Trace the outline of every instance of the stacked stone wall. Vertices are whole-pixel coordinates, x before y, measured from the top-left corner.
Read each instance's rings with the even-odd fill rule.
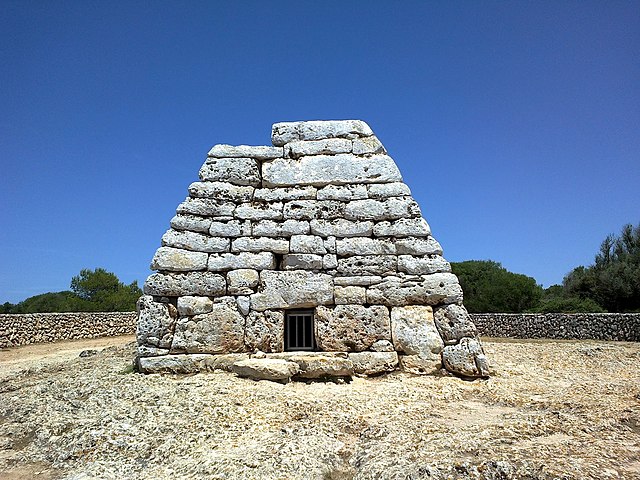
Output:
[[[0,314],[0,348],[5,348],[37,343],[108,336],[131,335],[135,333],[136,317],[136,312],[81,312],[76,313],[45,313],[23,314]]]
[[[531,339],[538,338],[565,339],[589,339],[615,341],[640,341],[640,313],[622,314],[618,313],[574,314],[551,313],[547,314],[501,314],[470,314],[481,336]]]

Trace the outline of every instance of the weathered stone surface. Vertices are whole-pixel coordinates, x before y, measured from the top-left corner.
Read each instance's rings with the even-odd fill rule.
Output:
[[[418,238],[413,237],[400,238],[395,241],[397,253],[399,255],[414,255],[418,256],[427,255],[442,255],[443,251],[441,245],[431,236]]]
[[[147,345],[138,345],[136,348],[136,357],[149,357],[154,356],[165,355],[169,354],[169,348],[162,348],[154,347]]]
[[[195,354],[187,355],[181,354],[179,355],[169,355],[142,357],[137,359],[139,370],[144,373],[159,373],[182,374],[188,374],[206,371],[212,371],[213,369],[211,365],[214,355],[204,354]]]
[[[203,181],[223,181],[238,185],[259,186],[261,181],[259,164],[256,160],[249,158],[208,158],[199,171],[199,178]]]
[[[444,348],[442,352],[442,361],[446,369],[454,373],[467,377],[484,377],[489,376],[489,366],[488,361],[478,340],[474,338],[464,337],[457,345],[449,345]]]
[[[230,240],[226,238],[221,238],[189,231],[171,230],[166,231],[162,238],[162,245],[175,248],[193,251],[210,253],[215,252],[224,252],[229,251]]]
[[[361,351],[366,350],[375,342],[382,339],[391,340],[389,310],[380,304],[367,307],[360,305],[338,305],[333,308],[329,308],[322,306],[316,307],[316,341],[320,349],[330,351]]]
[[[382,282],[382,277],[375,275],[364,275],[360,276],[342,276],[334,278],[334,284],[337,286],[368,286],[376,284]]]
[[[407,373],[418,375],[431,375],[439,373],[439,372],[442,367],[441,355],[435,355],[424,357],[417,355],[399,355],[399,361],[401,370]]]
[[[396,252],[395,244],[391,240],[385,239],[377,239],[366,237],[354,237],[341,239],[336,241],[336,250],[338,255],[343,256],[366,255],[384,255],[395,254]]]
[[[306,185],[323,186],[330,184],[343,185],[354,183],[378,183],[403,181],[400,173],[393,160],[385,155],[377,155],[367,158],[359,157],[349,154],[339,154],[330,156],[320,155],[302,157],[298,160],[288,159],[278,159],[262,164],[263,184],[268,187]]]
[[[240,296],[236,297],[236,303],[238,308],[242,315],[246,316],[249,314],[250,310],[250,297],[248,296]]]
[[[148,295],[173,297],[174,296],[192,295],[213,296],[225,295],[226,289],[226,283],[223,276],[210,272],[189,272],[187,273],[155,273],[149,276],[144,285],[144,293]]]
[[[442,256],[436,255],[417,257],[409,255],[400,255],[398,258],[398,271],[413,274],[430,274],[440,272],[451,272],[451,265]]]
[[[318,140],[332,138],[345,138],[352,139],[362,137],[367,137],[373,135],[371,128],[364,122],[359,120],[337,120],[335,121],[315,121],[293,122],[283,122],[275,123],[272,127],[272,143],[276,146],[282,146],[288,143],[304,140]]]
[[[354,375],[354,369],[353,362],[347,358],[343,358],[336,356],[312,355],[299,355],[290,357],[290,360],[298,364],[300,371],[296,377],[314,379],[321,378],[344,377],[350,377]]]
[[[248,315],[246,320],[245,343],[247,349],[251,351],[274,352],[282,352],[284,348],[284,315],[283,311],[273,310],[269,310],[262,312],[257,312],[253,311]]]
[[[347,286],[343,287],[337,286],[334,289],[334,301],[336,305],[343,304],[362,304],[366,303],[366,291],[364,287],[354,286]]]
[[[208,313],[212,310],[213,302],[209,297],[197,296],[183,296],[178,298],[177,303],[177,311],[180,316],[189,316]]]
[[[269,309],[297,308],[312,307],[333,303],[333,284],[332,277],[325,274],[306,271],[272,271],[266,270],[260,273],[261,287],[262,291],[251,296],[251,308],[260,312]]]
[[[299,200],[311,200],[316,198],[317,190],[314,186],[306,186],[304,187],[267,188],[256,189],[254,193],[253,200],[256,201],[264,201],[273,202]]]
[[[333,220],[312,220],[310,223],[311,234],[318,235],[324,237],[334,236],[339,238],[359,236],[370,236],[373,229],[373,222],[368,221],[360,222],[354,222],[342,219],[337,219]]]
[[[177,213],[212,217],[228,217],[232,216],[236,207],[235,203],[220,201],[214,199],[204,198],[195,198],[187,197],[177,208]]]
[[[273,253],[269,252],[252,253],[248,252],[234,253],[210,254],[207,267],[209,271],[222,271],[242,269],[249,269],[262,270],[275,268],[275,258]]]
[[[396,352],[373,352],[368,351],[364,352],[349,353],[348,359],[352,361],[354,367],[354,371],[356,374],[367,375],[377,375],[395,370],[398,366],[398,356]]]
[[[263,146],[253,146],[241,145],[235,146],[224,144],[216,144],[212,148],[208,153],[208,157],[221,158],[253,158],[259,160],[267,160],[282,157],[283,155],[283,148],[279,147]]]
[[[286,219],[306,220],[321,219],[334,219],[341,218],[344,214],[345,204],[341,202],[335,201],[300,200],[284,203],[283,216]]]
[[[347,201],[364,199],[368,198],[367,186],[362,184],[351,184],[349,185],[328,185],[318,190],[317,195],[317,200],[328,200]]]
[[[232,371],[241,377],[250,378],[254,380],[267,380],[283,382],[288,382],[292,376],[299,372],[300,369],[297,363],[281,359],[273,359],[269,358],[253,359],[244,360],[234,363],[232,367]]]
[[[392,197],[397,197],[410,196],[411,192],[408,186],[404,183],[400,182],[392,183],[371,184],[367,186],[368,192],[368,197],[374,199],[378,199]]]
[[[169,247],[160,247],[156,252],[152,260],[150,268],[153,270],[174,271],[197,271],[206,269],[208,254],[203,252],[195,252]]]
[[[353,153],[357,155],[382,154],[388,153],[382,144],[377,137],[372,135],[372,136],[361,138],[357,138],[353,139],[352,144],[352,149]]]
[[[173,229],[180,230],[187,230],[189,231],[206,233],[208,232],[211,224],[211,220],[207,218],[194,215],[187,215],[178,214],[171,219],[170,224]]]
[[[327,254],[327,250],[324,244],[322,237],[310,235],[293,235],[290,240],[290,252],[293,253]]]
[[[266,202],[254,202],[250,203],[239,204],[235,210],[235,216],[240,219],[257,220],[283,220],[283,215],[282,210],[283,204],[279,202],[270,203]]]
[[[423,305],[436,305],[442,303],[458,303],[462,301],[463,293],[456,276],[451,273],[440,273],[407,279],[395,277],[387,277],[381,282],[370,287],[367,291],[367,301],[371,304],[381,304],[390,306]]]
[[[334,254],[325,254],[322,258],[322,268],[325,270],[332,270],[337,268],[337,256]]]
[[[426,221],[422,218],[403,218],[392,222],[384,221],[376,224],[373,228],[373,235],[378,237],[382,236],[403,237],[425,237],[431,234],[430,228]]]
[[[170,347],[173,337],[173,332],[176,320],[175,309],[173,316],[169,305],[163,303],[155,302],[152,296],[144,295],[139,298],[137,305],[138,318],[137,327],[137,341],[139,345],[143,345],[165,349]]]
[[[263,220],[253,224],[253,235],[257,236],[280,237],[288,237],[300,234],[304,235],[309,233],[310,229],[309,221],[293,220],[286,220],[283,222],[277,222],[269,220]]]
[[[321,270],[323,267],[323,256],[314,254],[284,254],[280,267],[284,270]]]
[[[285,151],[285,157],[293,158],[296,159],[303,156],[312,155],[350,153],[352,149],[352,144],[351,140],[342,138],[326,138],[328,139],[301,141],[295,141],[287,144],[284,149]]]
[[[343,275],[377,275],[392,274],[396,272],[397,261],[397,257],[393,255],[371,255],[367,256],[354,256],[342,258],[338,258],[337,272]]]
[[[455,304],[452,304],[436,309],[434,313],[434,318],[436,326],[442,338],[446,344],[453,344],[465,337],[474,337],[477,335],[476,326],[472,321],[466,309],[463,305]]]
[[[376,352],[391,352],[395,351],[393,346],[391,342],[388,340],[378,340],[371,345],[370,350]]]
[[[344,213],[346,219],[351,220],[372,220],[379,221],[415,217],[419,217],[421,213],[418,204],[411,197],[393,197],[382,200],[369,199],[352,201],[346,205]]]
[[[222,201],[231,201],[236,203],[247,202],[251,201],[253,196],[254,187],[250,186],[240,186],[225,182],[193,182],[188,188],[190,196],[197,198],[210,198]]]
[[[171,349],[171,353],[225,353],[245,351],[244,341],[245,319],[238,310],[235,301],[226,301],[213,304],[210,313],[188,317],[182,317],[177,320]]]
[[[331,237],[324,238],[323,241],[324,245],[327,250],[328,253],[336,253],[336,237],[330,236]]]
[[[259,282],[259,275],[257,270],[249,269],[240,269],[227,272],[227,290],[230,295],[249,295],[255,292],[255,288]]]
[[[251,236],[251,223],[248,219],[244,221],[234,220],[228,221],[214,221],[210,222],[209,234],[215,237],[230,237]]]
[[[428,358],[435,354],[439,354],[443,349],[444,343],[439,334],[434,323],[432,307],[419,305],[414,306],[400,307],[395,307],[391,309],[391,328],[393,344],[395,349],[408,355],[419,355],[425,358]]]
[[[287,240],[268,237],[241,237],[233,240],[231,244],[231,252],[272,252],[281,254],[289,252],[289,241]]]

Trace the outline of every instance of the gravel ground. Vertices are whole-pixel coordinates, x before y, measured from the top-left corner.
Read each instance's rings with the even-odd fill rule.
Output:
[[[376,378],[356,378],[350,383],[255,382],[224,372],[186,376],[142,375],[130,372],[135,345],[116,338],[89,346],[100,351],[91,357],[77,357],[81,343],[53,354],[18,349],[0,353],[0,478],[9,479],[263,479],[552,479],[640,479],[640,344],[613,342],[565,341],[506,341],[483,339],[494,373],[489,380],[466,381],[453,377],[421,377],[397,373]]]

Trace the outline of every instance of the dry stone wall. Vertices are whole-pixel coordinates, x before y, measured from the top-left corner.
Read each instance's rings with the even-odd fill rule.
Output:
[[[284,349],[286,313],[293,309],[312,309],[316,350],[353,357],[361,370],[363,359],[377,357],[376,362],[387,366],[390,352],[409,357],[404,363],[424,371],[436,371],[443,365],[452,372],[466,376],[487,376],[487,362],[471,321],[462,303],[462,290],[411,193],[395,163],[366,123],[355,120],[276,123],[272,129],[272,146],[214,145],[199,172],[199,180],[189,185],[187,198],[180,204],[151,263],[152,274],[145,283],[138,318],[139,365],[142,371],[180,370],[181,361],[191,370],[206,363],[206,357],[189,356],[254,353],[281,354]],[[309,375],[299,362],[298,376]]]
[[[81,313],[45,313],[23,314],[0,314],[0,348],[13,347],[35,343],[108,336],[129,335],[135,333],[136,317],[136,312],[121,312],[113,313],[93,312]]]

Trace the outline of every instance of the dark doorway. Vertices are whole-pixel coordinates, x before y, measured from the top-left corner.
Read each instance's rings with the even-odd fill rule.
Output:
[[[285,321],[285,351],[305,350],[312,351],[316,349],[314,330],[313,310],[295,310],[286,312]]]

